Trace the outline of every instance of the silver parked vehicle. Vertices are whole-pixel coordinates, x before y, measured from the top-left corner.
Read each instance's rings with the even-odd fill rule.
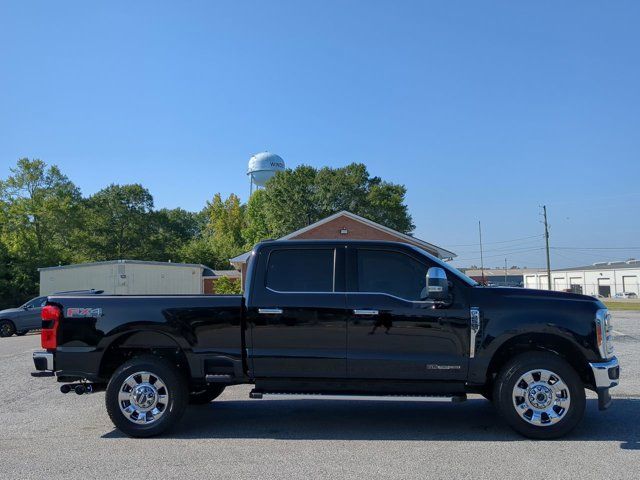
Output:
[[[45,296],[35,298],[16,308],[5,309],[0,311],[0,337],[9,337],[15,334],[20,336],[26,334],[28,331],[41,328],[41,312],[42,308],[46,302],[47,297]]]

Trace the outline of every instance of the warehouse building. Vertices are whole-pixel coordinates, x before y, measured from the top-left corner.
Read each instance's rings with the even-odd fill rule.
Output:
[[[477,269],[462,269],[463,273],[479,283],[489,286],[524,287],[524,276],[528,274],[534,274],[540,272],[540,269],[513,268],[507,269],[495,268]]]
[[[56,292],[89,289],[102,290],[107,294],[127,294],[132,295],[155,294],[208,294],[215,293],[215,280],[222,276],[230,276],[239,282],[239,273],[235,271],[215,271],[205,265],[197,264],[128,260],[114,260],[43,268],[38,269],[40,277],[40,295],[49,295]]]
[[[603,262],[585,266],[551,271],[552,289],[558,291],[571,291],[588,295],[604,297],[612,297],[628,294],[640,296],[640,261],[633,259],[620,262]],[[524,284],[525,288],[548,289],[548,276],[546,272],[529,273],[524,276]]]
[[[455,253],[412,236],[404,234],[375,222],[347,211],[341,211],[298,230],[278,239],[283,241],[290,240],[315,239],[320,240],[381,240],[407,243],[421,248],[440,259],[450,260],[456,257]],[[243,285],[246,273],[246,264],[251,252],[246,252],[234,258],[230,259],[230,263],[241,272]]]

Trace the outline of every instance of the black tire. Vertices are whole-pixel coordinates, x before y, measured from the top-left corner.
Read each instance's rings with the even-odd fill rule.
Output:
[[[182,373],[171,363],[161,358],[149,355],[135,358],[128,361],[118,368],[112,376],[106,390],[105,401],[108,414],[115,426],[122,432],[131,437],[149,437],[158,435],[175,426],[182,416],[188,403],[188,390],[187,383]],[[168,394],[168,400],[161,413],[157,419],[147,424],[136,423],[121,410],[121,403],[119,397],[124,381],[138,372],[148,372],[156,380],[148,380],[157,382],[160,378],[166,387],[158,392]],[[127,405],[126,401],[122,405]]]
[[[221,395],[225,389],[225,385],[217,385],[213,386],[209,386],[201,390],[192,392],[189,395],[189,404],[196,405],[203,405],[209,403]]]
[[[18,336],[22,336],[26,335],[29,331],[30,330],[19,330],[21,331],[17,331],[16,334]]]
[[[3,320],[1,321],[0,322],[0,337],[7,338],[5,337],[10,337],[16,332],[15,325],[9,320]]]
[[[579,376],[568,362],[555,354],[543,352],[528,352],[512,358],[501,370],[495,382],[493,398],[497,409],[510,426],[523,436],[534,439],[554,439],[564,436],[576,427],[583,417],[586,402],[584,386]],[[570,396],[569,407],[562,412],[562,416],[558,422],[554,424],[547,421],[548,425],[534,425],[521,417],[514,403],[514,388],[523,374],[536,370],[548,370],[558,375],[563,381]]]

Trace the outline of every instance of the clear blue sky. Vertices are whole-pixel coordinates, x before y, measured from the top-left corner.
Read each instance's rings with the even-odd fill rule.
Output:
[[[17,158],[25,156],[56,164],[88,195],[111,183],[140,182],[152,191],[157,206],[199,210],[215,192],[248,194],[246,163],[251,154],[266,149],[280,154],[289,165],[341,166],[354,161],[366,163],[371,174],[406,185],[417,236],[458,252],[461,266],[479,262],[477,247],[462,245],[477,243],[477,221],[482,219],[488,265],[514,264],[544,266],[542,247],[542,237],[507,243],[492,243],[541,234],[539,204],[549,205],[552,247],[608,247],[612,250],[555,250],[553,267],[640,256],[640,2],[582,2],[275,1],[129,2],[0,1],[0,176],[5,178]]]

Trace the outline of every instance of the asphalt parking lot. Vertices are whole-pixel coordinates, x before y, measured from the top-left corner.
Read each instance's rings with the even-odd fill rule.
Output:
[[[248,400],[249,386],[230,387],[217,401],[205,406],[189,408],[180,428],[161,438],[132,440],[115,431],[104,409],[104,393],[78,397],[74,394],[62,395],[52,378],[30,378],[32,369],[31,352],[39,347],[39,334],[0,340],[0,479],[35,478],[177,478],[267,479],[272,478],[336,479],[357,478],[546,478],[637,478],[640,467],[640,312],[614,312],[616,351],[623,367],[621,385],[612,391],[615,401],[610,410],[600,413],[591,394],[583,423],[567,438],[548,442],[526,440],[513,432],[500,421],[490,403],[476,396],[461,404],[287,400]]]

